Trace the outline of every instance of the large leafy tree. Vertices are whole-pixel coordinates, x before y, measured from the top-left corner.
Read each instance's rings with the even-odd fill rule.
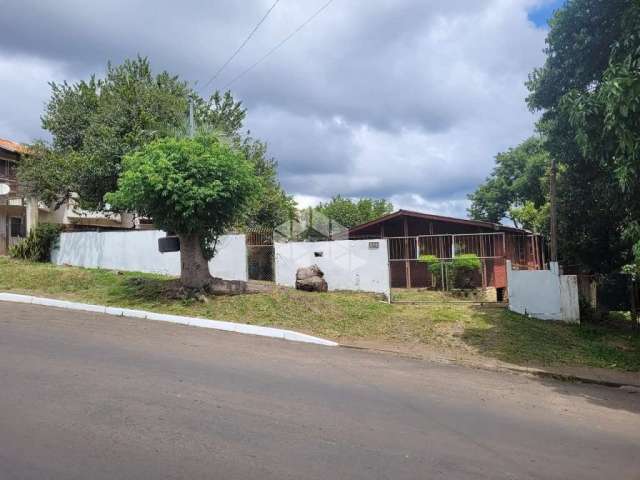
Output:
[[[544,66],[533,71],[527,85],[530,91],[528,103],[532,110],[544,112],[538,126],[545,139],[544,147],[559,163],[561,170],[559,181],[559,243],[561,259],[584,270],[604,272],[619,269],[621,265],[630,260],[633,242],[640,240],[637,224],[640,211],[640,183],[638,175],[638,124],[640,111],[638,79],[640,74],[638,67],[640,20],[640,5],[637,0],[569,0],[551,19],[546,51],[547,57]]]
[[[116,66],[109,64],[104,79],[97,79],[93,75],[89,80],[70,84],[65,82],[61,84],[51,83],[52,95],[42,118],[42,126],[52,134],[52,151],[48,155],[49,168],[66,174],[49,177],[51,170],[38,168],[38,158],[24,163],[19,173],[24,184],[46,199],[56,198],[60,201],[74,194],[82,207],[92,210],[104,210],[104,195],[115,189],[123,156],[150,142],[165,135],[171,130],[184,123],[190,91],[186,83],[165,72],[154,75],[147,59],[137,58]]]
[[[285,193],[277,178],[277,163],[273,157],[268,156],[266,143],[248,136],[235,143],[242,150],[246,157],[253,165],[261,184],[261,198],[253,204],[244,222],[244,226],[251,228],[260,228],[273,229],[294,217],[296,204],[293,198]]]
[[[137,212],[154,219],[155,224],[164,230],[176,233],[180,240],[181,268],[181,279],[183,286],[189,289],[215,289],[208,267],[208,260],[213,256],[217,238],[227,229],[237,224],[248,212],[253,202],[261,193],[261,183],[252,164],[242,151],[212,135],[207,135],[194,138],[169,138],[157,140],[124,157],[122,173],[118,181],[117,190],[106,195],[105,199],[119,209]]]
[[[61,204],[73,195],[82,208],[99,211],[107,209],[104,199],[105,194],[115,190],[125,156],[155,140],[166,137],[185,136],[188,130],[186,124],[189,100],[193,100],[195,107],[195,117],[199,130],[222,133],[250,161],[261,178],[265,193],[264,202],[254,202],[251,214],[245,220],[249,225],[274,227],[289,217],[293,204],[292,199],[284,193],[277,180],[276,162],[268,156],[265,144],[242,133],[246,110],[228,91],[223,94],[216,92],[208,99],[202,98],[184,82],[166,72],[154,74],[147,59],[139,57],[116,66],[109,64],[104,78],[91,77],[73,84],[51,84],[52,94],[42,119],[43,128],[52,134],[51,146],[40,142],[35,145],[30,156],[21,164],[19,173],[22,185],[48,203]]]
[[[468,212],[472,218],[496,223],[505,218],[511,219],[516,226],[525,228],[540,232],[545,230],[548,216],[548,177],[550,161],[548,153],[544,147],[544,140],[539,137],[531,137],[518,146],[496,155],[496,165],[489,178],[468,198],[472,201]]]
[[[362,198],[355,200],[337,195],[332,198],[329,202],[319,204],[316,209],[327,217],[348,228],[373,220],[381,216],[393,212],[393,207],[392,203],[384,199]]]

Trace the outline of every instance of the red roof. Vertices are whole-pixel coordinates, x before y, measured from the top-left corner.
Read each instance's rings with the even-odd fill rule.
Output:
[[[489,222],[474,220],[456,218],[406,210],[401,210],[385,215],[374,220],[351,228],[349,231],[350,234],[365,228],[397,217],[408,216],[427,220],[438,221],[461,224],[479,227],[486,228],[498,231],[508,231],[522,233],[531,233],[527,230],[519,229]]]
[[[0,148],[11,152],[23,154],[27,151],[26,147],[21,144],[8,140],[0,138]]]

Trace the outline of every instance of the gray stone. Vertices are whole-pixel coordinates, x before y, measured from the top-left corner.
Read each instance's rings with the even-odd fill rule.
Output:
[[[296,273],[296,289],[311,292],[326,292],[328,289],[328,285],[324,278],[324,274],[317,265],[313,265],[310,267],[303,267],[298,269]]]

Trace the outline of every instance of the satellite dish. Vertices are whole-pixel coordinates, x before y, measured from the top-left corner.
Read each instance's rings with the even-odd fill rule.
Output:
[[[9,185],[8,185],[4,183],[0,183],[0,195],[5,195],[9,194],[11,190]]]

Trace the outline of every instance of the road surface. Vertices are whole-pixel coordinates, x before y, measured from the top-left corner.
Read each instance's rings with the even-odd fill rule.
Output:
[[[127,319],[27,305],[0,303],[0,480],[19,479],[377,479],[640,479],[640,395],[604,387],[570,384],[503,373],[496,373],[347,349],[315,346],[143,320]]]

